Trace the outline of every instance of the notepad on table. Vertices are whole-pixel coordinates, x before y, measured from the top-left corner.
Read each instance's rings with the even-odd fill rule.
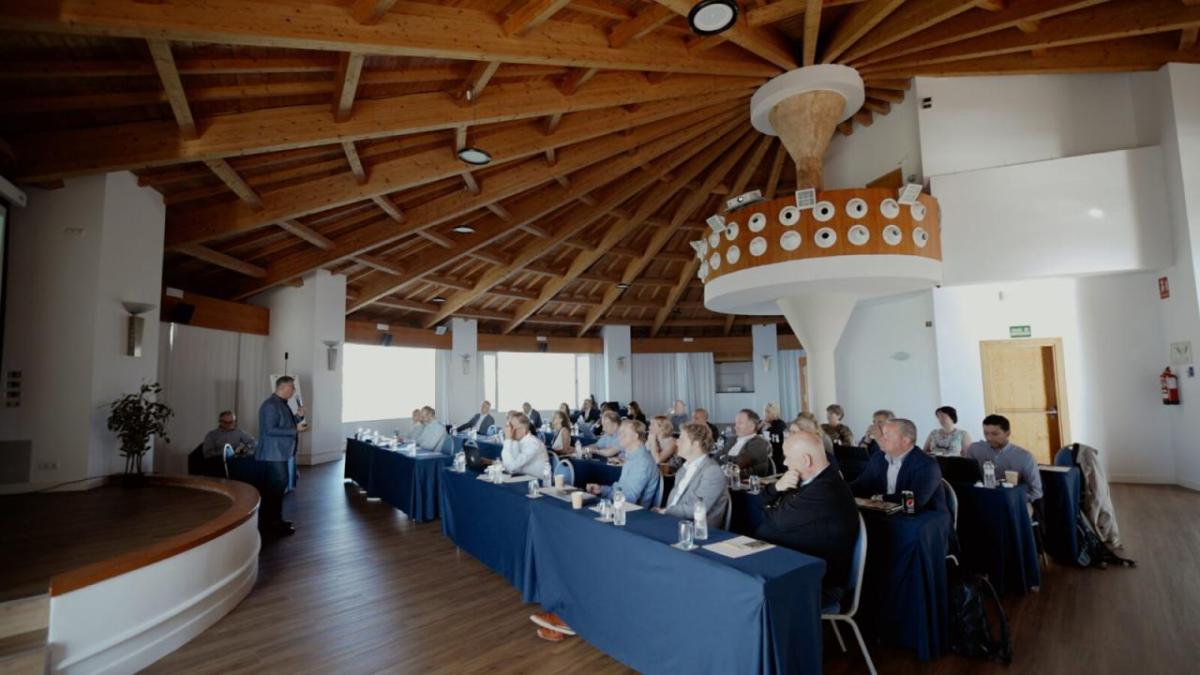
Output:
[[[638,511],[644,509],[641,506],[630,502],[626,502],[624,509],[626,513]],[[591,510],[599,514],[601,508],[597,505],[589,508]]]
[[[1039,465],[1039,471],[1047,471],[1063,473],[1068,473],[1072,467],[1068,466],[1048,465]]]
[[[902,509],[900,504],[890,502],[866,499],[867,498],[855,498],[856,503],[859,508],[880,512],[889,515],[896,513]]]
[[[738,558],[774,548],[773,544],[745,536],[739,536],[728,540],[703,546],[706,550],[731,558]]]

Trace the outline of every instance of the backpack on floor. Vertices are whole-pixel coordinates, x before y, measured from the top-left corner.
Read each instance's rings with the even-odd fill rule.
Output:
[[[1102,541],[1085,515],[1080,510],[1076,523],[1077,537],[1080,545],[1076,563],[1082,567],[1093,567],[1104,569],[1110,564],[1118,564],[1122,566],[1136,567],[1136,561],[1119,555],[1112,550],[1106,543]]]
[[[986,576],[963,573],[952,574],[949,591],[950,609],[950,651],[964,657],[999,661],[1006,664],[1012,663],[1012,646],[1007,618],[996,592]],[[999,628],[999,637],[993,637],[992,620],[989,616],[988,605],[992,606],[992,614]]]

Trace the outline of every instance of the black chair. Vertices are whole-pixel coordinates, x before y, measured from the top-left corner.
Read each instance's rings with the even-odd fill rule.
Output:
[[[199,475],[220,478],[227,478],[227,473],[224,459],[220,457],[206,458],[203,453],[203,442],[188,454],[188,471],[189,475]]]
[[[840,471],[846,481],[853,481],[860,475],[867,465],[869,458],[869,452],[867,448],[856,446],[848,446],[835,444],[833,454]]]
[[[973,458],[957,456],[937,456],[936,458],[944,479],[953,484],[960,484],[973,485],[983,479],[982,470],[978,462]]]

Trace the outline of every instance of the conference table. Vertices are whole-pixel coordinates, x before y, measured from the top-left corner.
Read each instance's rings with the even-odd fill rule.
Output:
[[[1077,565],[1080,546],[1076,528],[1082,490],[1082,475],[1079,467],[1040,466],[1040,471],[1043,487],[1043,523],[1044,541],[1046,552],[1061,564]]]
[[[882,643],[911,650],[922,660],[936,660],[947,649],[949,628],[947,570],[945,561],[952,524],[948,512],[928,511],[912,515],[895,514],[891,516],[860,508],[868,533],[868,555],[859,610],[856,618],[863,630],[877,637]],[[743,490],[732,490],[733,516],[730,529],[735,533],[752,534],[763,521],[762,495]]]
[[[687,553],[669,546],[677,540],[678,520],[643,509],[629,513],[623,529],[597,521],[591,510],[573,510],[568,502],[549,496],[529,500],[525,481],[497,485],[481,480],[475,472],[458,473],[445,468],[441,484],[442,525],[445,536],[516,586],[525,601],[539,604],[562,617],[582,638],[631,668],[650,673],[705,672],[820,673],[822,664],[820,597],[824,561],[779,546],[739,558],[729,558],[702,548]],[[734,537],[733,533],[711,530],[708,544]]]
[[[443,453],[408,450],[394,450],[348,437],[345,470],[345,476],[367,490],[368,497],[375,497],[401,511],[415,522],[427,522],[438,519],[441,470],[450,463],[451,458]]]
[[[967,569],[986,575],[999,594],[1024,592],[1041,586],[1039,559],[1032,524],[1027,505],[1027,491],[1025,486],[986,488],[978,485],[952,484],[958,499],[958,536],[961,549],[961,561]]]

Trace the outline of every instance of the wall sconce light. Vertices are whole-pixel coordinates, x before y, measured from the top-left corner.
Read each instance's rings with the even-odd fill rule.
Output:
[[[126,355],[137,358],[142,357],[142,348],[145,320],[141,315],[155,308],[155,304],[126,301],[122,301],[122,305],[129,314],[127,325],[127,344]]]
[[[761,358],[762,358],[763,369],[764,373],[768,373],[770,371],[772,360],[772,356],[768,354],[764,354]]]
[[[337,361],[339,341],[335,340],[324,340],[323,343],[327,348],[327,369],[334,372],[337,368]]]
[[[625,370],[626,360],[626,356],[617,356],[616,362],[618,370],[623,372]]]
[[[464,375],[468,375],[470,371],[471,355],[468,353],[461,354],[462,367],[462,371]]]

